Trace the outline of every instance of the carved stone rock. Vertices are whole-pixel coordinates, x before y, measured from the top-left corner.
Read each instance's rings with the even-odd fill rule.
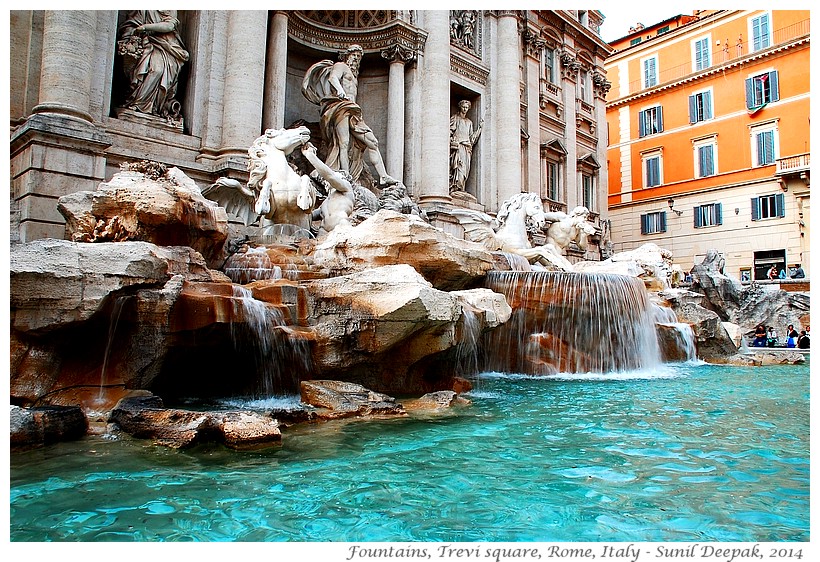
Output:
[[[302,402],[318,408],[317,416],[322,419],[333,419],[349,417],[406,415],[404,408],[391,397],[382,393],[374,392],[360,385],[348,382],[329,380],[302,381],[300,389]]]

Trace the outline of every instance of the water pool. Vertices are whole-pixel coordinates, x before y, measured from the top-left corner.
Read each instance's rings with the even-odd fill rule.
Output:
[[[178,452],[130,439],[110,440],[95,436],[10,456],[10,540],[15,541],[439,541],[809,541],[809,366],[747,368],[671,363],[651,372],[601,376],[575,375],[550,379],[488,373],[480,376],[469,396],[473,405],[441,414],[388,420],[328,422],[286,430],[281,448],[239,453],[212,445]]]

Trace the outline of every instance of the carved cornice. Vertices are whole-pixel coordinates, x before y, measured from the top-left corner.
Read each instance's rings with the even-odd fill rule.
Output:
[[[611,88],[611,82],[606,79],[605,75],[597,70],[592,72],[592,80],[594,91],[596,96],[600,97],[601,99],[605,99],[608,92]]]
[[[576,78],[581,68],[580,62],[576,59],[574,53],[562,48],[560,55],[561,69],[563,78],[568,78],[572,79]]]
[[[522,34],[525,53],[530,57],[541,60],[541,53],[548,43],[536,32],[530,29],[525,29]]]
[[[456,52],[451,52],[450,61],[450,65],[451,71],[467,78],[484,86],[488,84],[489,70],[465,58]]]
[[[288,35],[298,43],[328,51],[343,51],[351,44],[355,43],[361,45],[365,53],[376,53],[396,47],[416,53],[423,52],[427,36],[426,32],[405,21],[395,20],[383,25],[364,28],[339,28],[327,26],[308,19],[297,12],[289,12]]]

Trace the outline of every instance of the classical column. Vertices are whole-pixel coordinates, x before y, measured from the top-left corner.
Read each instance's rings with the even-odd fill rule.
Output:
[[[422,130],[420,188],[420,203],[447,203],[451,201],[449,193],[449,141],[450,51],[449,10],[434,10],[425,13],[425,27],[428,32],[424,53],[422,75],[423,83],[421,89],[421,120]]]
[[[265,56],[267,33],[267,11],[235,10],[229,12],[228,33],[229,38],[223,88],[225,92],[222,122],[222,145],[220,149],[221,154],[239,153],[244,155],[251,144],[262,132],[262,115],[265,69]]]
[[[76,10],[45,11],[44,17],[42,66],[40,75],[39,104],[33,108],[33,113],[54,113],[78,118],[91,123],[90,106],[90,96],[94,47],[96,39],[96,12]]]
[[[496,84],[498,89],[496,130],[499,138],[497,149],[497,184],[498,201],[501,202],[522,191],[521,170],[521,150],[520,95],[520,75],[519,66],[521,49],[518,28],[518,12],[512,10],[498,11],[497,33],[498,43],[496,66]]]
[[[405,82],[404,78],[405,64],[415,58],[415,52],[397,44],[381,51],[381,56],[390,62],[389,69],[386,150],[385,164],[388,174],[399,181],[403,181],[404,164],[405,116]]]
[[[24,242],[40,238],[62,238],[65,233],[65,219],[56,208],[59,197],[77,191],[93,190],[105,179],[106,150],[112,143],[111,137],[94,125],[91,114],[92,76],[97,54],[97,11],[58,10],[43,13],[42,59],[40,68],[38,102],[24,122],[11,133],[10,142],[12,211],[16,221],[12,226],[16,231],[10,239]]]
[[[287,58],[288,14],[284,11],[275,11],[272,17],[272,23],[268,35],[267,70],[265,78],[264,90],[265,98],[263,106],[263,129],[274,128],[279,129],[284,128]]]
[[[540,107],[539,103],[540,85],[540,79],[543,73],[542,56],[546,43],[534,30],[525,30],[524,36],[526,75],[526,92],[527,108],[526,121],[529,140],[527,145],[526,176],[523,183],[528,187],[528,191],[541,194],[542,190],[542,173],[540,129]]]
[[[565,189],[567,209],[571,209],[581,204],[579,189],[579,182],[577,162],[577,126],[576,122],[577,108],[576,104],[577,92],[577,82],[580,68],[580,64],[571,51],[565,49],[561,53],[560,58],[561,62],[562,90],[564,112],[566,151],[566,176]]]

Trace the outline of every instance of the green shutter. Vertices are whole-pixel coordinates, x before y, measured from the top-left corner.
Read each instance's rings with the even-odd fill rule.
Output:
[[[640,216],[641,222],[641,234],[647,234],[648,230],[648,215],[645,214]]]
[[[722,203],[717,203],[716,205],[715,203],[716,220],[716,224],[718,225],[722,225]]]
[[[751,200],[751,205],[752,221],[760,220],[760,206],[759,197],[753,197]]]
[[[662,232],[666,232],[667,229],[666,212],[664,211],[660,213],[660,227],[659,231]]]
[[[774,102],[779,100],[779,90],[778,75],[777,71],[771,71],[768,75],[768,79],[770,91],[770,101]]]
[[[702,221],[702,207],[700,206],[695,206],[694,209],[694,227],[697,228],[703,226]]]
[[[754,100],[754,85],[752,77],[745,80],[746,103],[747,109],[755,109]]]
[[[776,216],[781,217],[785,217],[785,198],[783,193],[776,193],[775,196],[775,200]]]

